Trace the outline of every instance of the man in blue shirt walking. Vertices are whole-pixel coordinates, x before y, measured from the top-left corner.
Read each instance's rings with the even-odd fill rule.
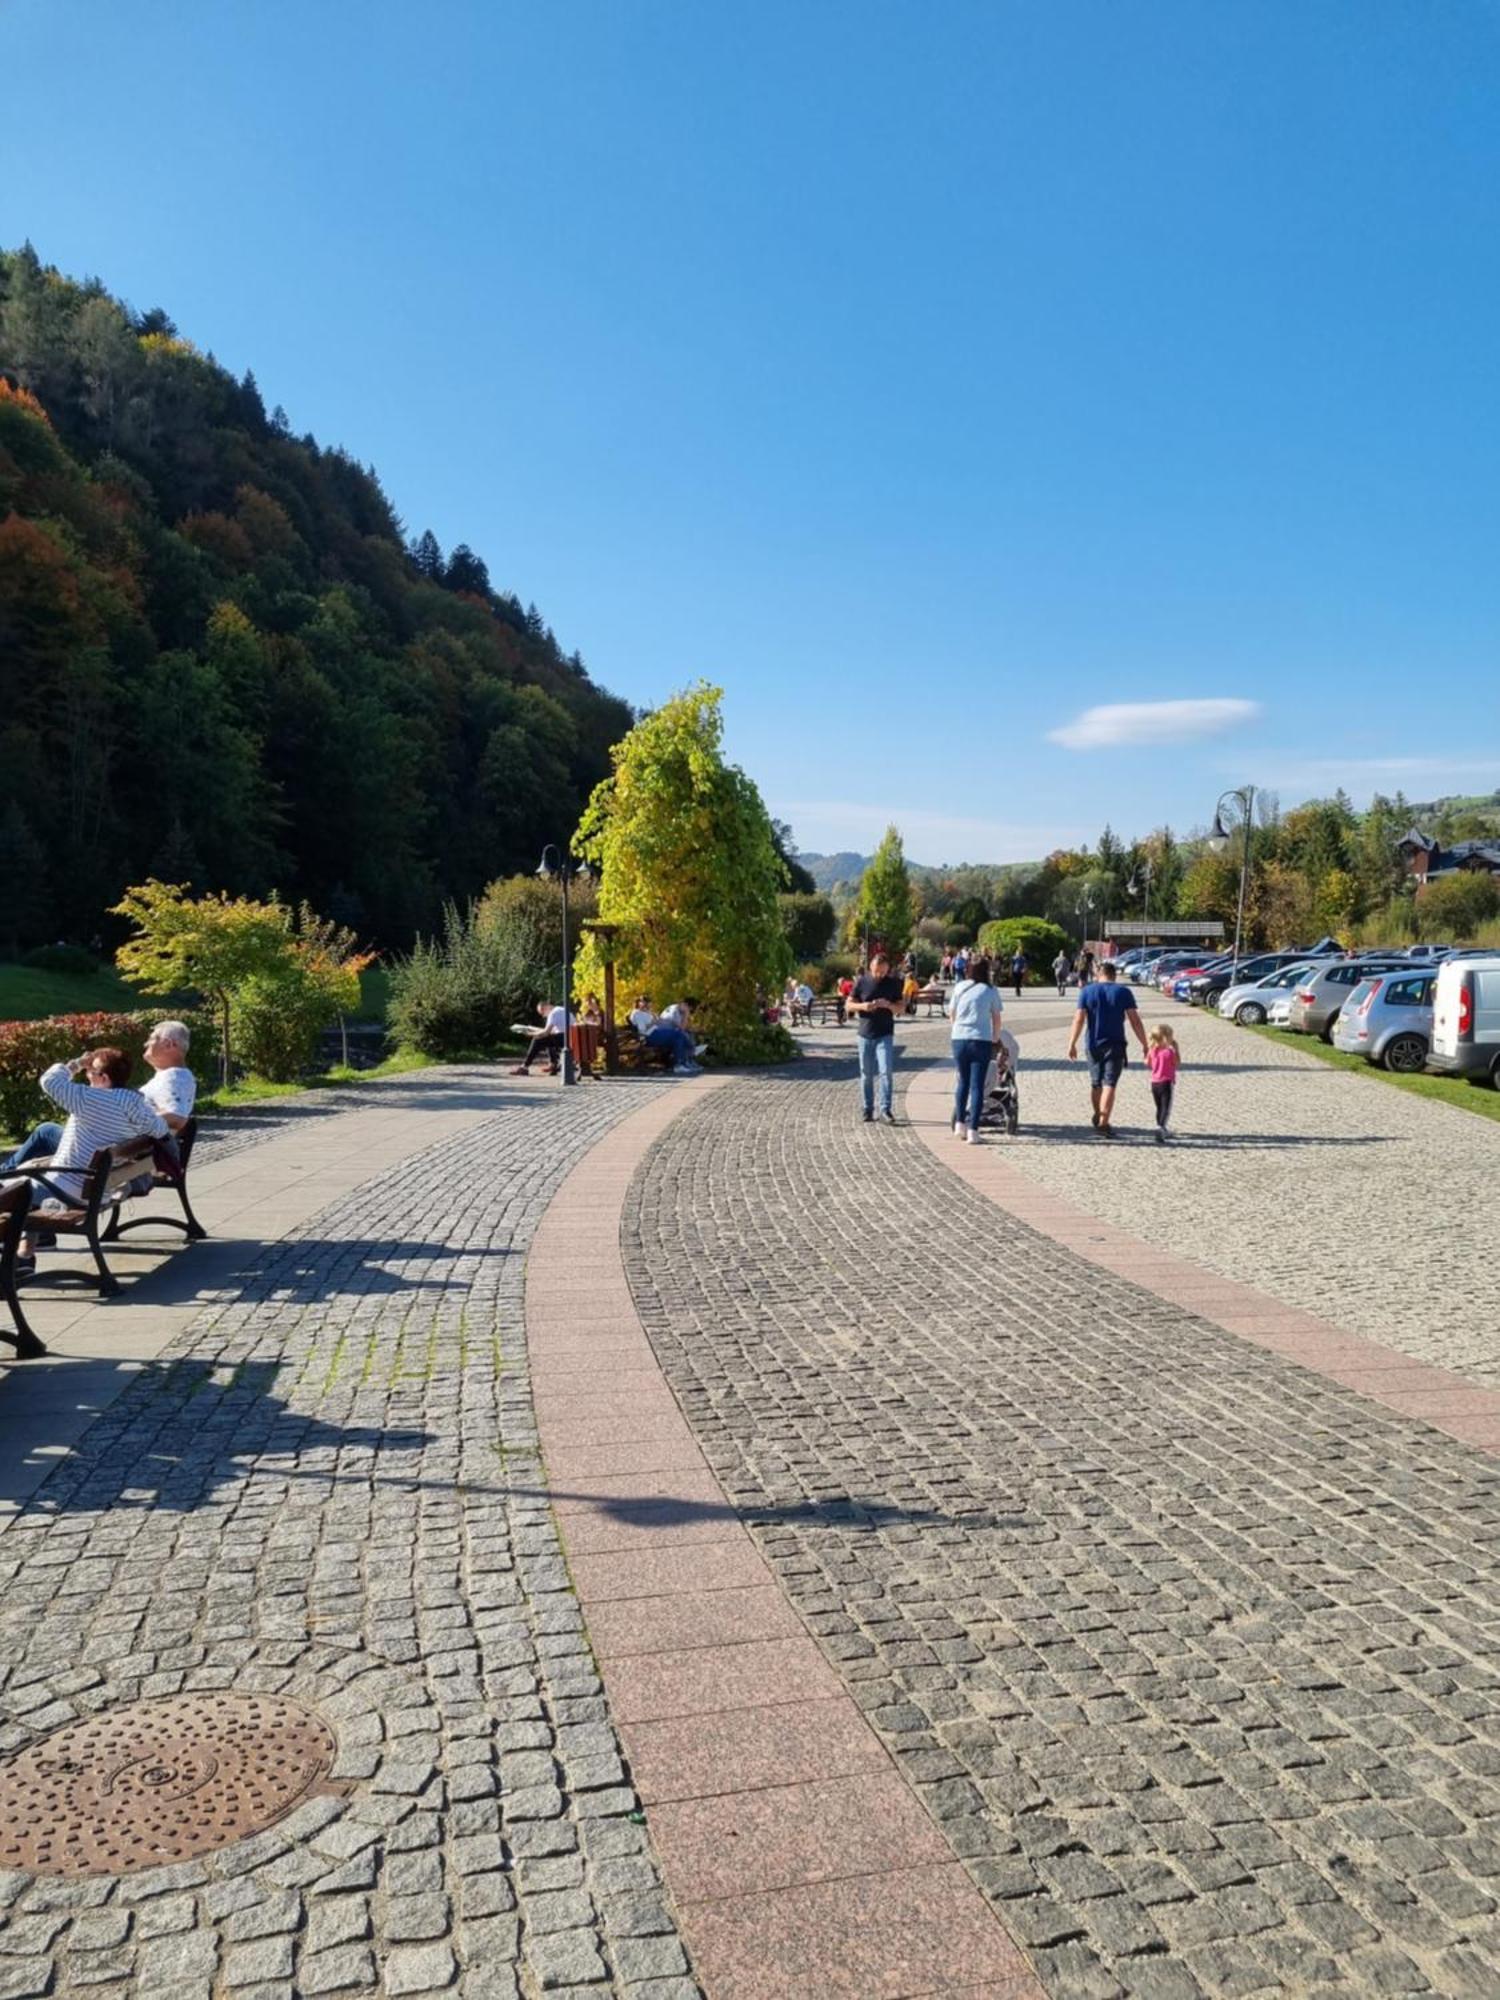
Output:
[[[1066,1055],[1070,1061],[1077,1058],[1079,1038],[1087,1029],[1094,1130],[1107,1139],[1115,1137],[1111,1119],[1117,1086],[1127,1059],[1127,1027],[1134,1033],[1144,1055],[1149,1053],[1148,1041],[1131,988],[1117,984],[1117,967],[1107,959],[1100,968],[1101,977],[1081,988]]]

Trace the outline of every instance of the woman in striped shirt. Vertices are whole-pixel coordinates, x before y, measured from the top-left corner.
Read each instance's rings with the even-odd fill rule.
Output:
[[[44,1227],[47,1206],[60,1206],[60,1195],[76,1199],[84,1189],[82,1177],[65,1169],[86,1166],[96,1150],[139,1136],[166,1138],[170,1129],[137,1090],[126,1087],[132,1066],[130,1058],[117,1048],[100,1048],[69,1063],[54,1063],[39,1079],[43,1092],[69,1114],[60,1142],[47,1169],[46,1182],[34,1181],[30,1209]],[[18,1274],[34,1270],[34,1244],[29,1236],[22,1241],[17,1262]],[[88,1082],[77,1081],[81,1073]]]

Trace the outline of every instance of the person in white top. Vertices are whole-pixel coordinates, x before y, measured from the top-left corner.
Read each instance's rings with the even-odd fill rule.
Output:
[[[653,1013],[647,995],[640,995],[628,1019],[643,1043],[662,1050],[671,1056],[675,1074],[699,1074],[697,1056],[702,1048],[696,1048],[682,1018],[689,1012],[685,1002],[673,1003],[660,1018]]]
[[[51,1065],[40,1078],[41,1089],[69,1115],[43,1179],[33,1180],[30,1208],[42,1228],[48,1209],[78,1198],[84,1187],[83,1176],[66,1170],[86,1166],[96,1151],[134,1137],[166,1138],[170,1132],[164,1118],[147,1103],[141,1093],[127,1087],[132,1059],[116,1048],[102,1048],[68,1062]],[[33,1270],[35,1245],[30,1231],[19,1246],[18,1269]]]
[[[196,1078],[186,1062],[191,1033],[184,1022],[166,1019],[155,1026],[145,1044],[144,1057],[154,1073],[139,1093],[163,1117],[173,1135],[181,1131],[193,1113],[196,1097]]]
[[[564,1042],[567,1016],[562,1004],[551,1005],[544,1000],[537,1002],[537,1011],[543,1022],[541,1029],[535,1032],[530,1046],[522,1062],[513,1068],[512,1074],[528,1074],[533,1061],[539,1053],[545,1052],[548,1056],[549,1074],[558,1075]]]
[[[953,1120],[953,1131],[970,1143],[978,1143],[986,1077],[993,1050],[1003,1031],[1001,1000],[991,984],[991,964],[982,957],[975,957],[967,967],[968,976],[956,984],[943,1004],[951,1022],[951,1044],[956,1073]]]

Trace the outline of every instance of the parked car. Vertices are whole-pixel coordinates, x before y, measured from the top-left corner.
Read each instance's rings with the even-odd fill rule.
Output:
[[[1226,955],[1193,955],[1184,964],[1172,966],[1158,976],[1157,985],[1164,992],[1173,994],[1180,981],[1185,988],[1181,997],[1185,997],[1186,982],[1198,974],[1216,968],[1219,964],[1228,962]]]
[[[1373,973],[1409,968],[1410,962],[1398,957],[1389,957],[1377,962],[1361,959],[1343,959],[1313,965],[1305,978],[1293,988],[1288,1024],[1293,1031],[1314,1034],[1326,1041],[1331,1040],[1334,1024],[1351,991]]]
[[[1413,960],[1439,960],[1454,953],[1454,946],[1425,943],[1409,947],[1406,955]]]
[[[1354,986],[1338,1015],[1332,1032],[1332,1046],[1345,1052],[1361,1054],[1369,1061],[1401,1073],[1419,1073],[1424,1067],[1432,1040],[1434,969],[1375,975]]]
[[[1199,973],[1190,980],[1188,999],[1195,1005],[1209,1005],[1217,1002],[1220,995],[1233,985],[1251,985],[1287,967],[1305,962],[1321,955],[1312,951],[1286,950],[1261,954]]]
[[[1500,954],[1459,953],[1439,963],[1434,972],[1434,1023],[1428,1067],[1446,1074],[1488,1078],[1500,1089]]]
[[[1267,1025],[1284,1028],[1288,1025],[1293,993],[1289,989],[1280,992],[1270,1001],[1267,1012]]]
[[[1294,961],[1259,980],[1232,985],[1220,995],[1217,1004],[1220,1015],[1242,1025],[1262,1025],[1270,1020],[1273,1006],[1284,995],[1289,1007],[1291,993],[1302,976],[1316,969],[1316,961],[1304,959]]]

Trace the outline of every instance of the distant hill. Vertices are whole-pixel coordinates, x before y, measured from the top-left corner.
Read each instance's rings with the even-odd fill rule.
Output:
[[[827,893],[840,883],[858,882],[873,858],[849,851],[829,855],[798,852],[797,859],[813,877],[820,892]]]

